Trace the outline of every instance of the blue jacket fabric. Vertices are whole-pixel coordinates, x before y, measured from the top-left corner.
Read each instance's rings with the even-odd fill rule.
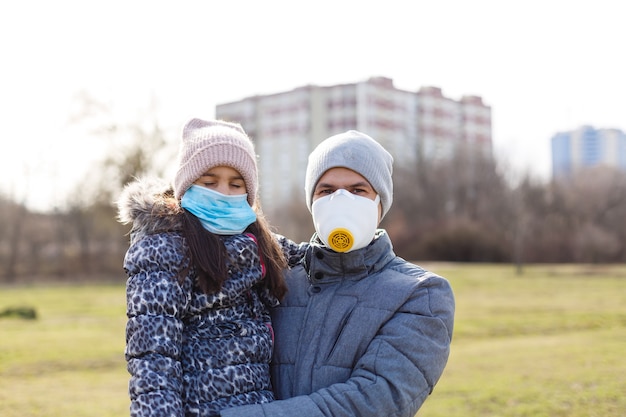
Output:
[[[196,284],[196,274],[189,258],[186,240],[181,233],[180,207],[169,191],[161,192],[152,183],[138,182],[127,187],[119,204],[121,221],[132,222],[131,243],[124,261],[124,267],[128,275],[126,290],[127,299],[126,358],[130,375],[129,392],[131,400],[130,413],[132,417],[163,416],[218,416],[221,409],[245,404],[269,402],[274,399],[270,379],[270,364],[273,346],[273,336],[269,308],[279,303],[261,284],[264,273],[255,238],[247,233],[221,237],[229,255],[227,263],[229,276],[219,292],[206,295]],[[298,259],[298,246],[277,235],[287,257],[291,255]]]
[[[448,281],[396,256],[386,231],[378,230],[376,240],[366,248],[343,254],[328,250],[313,239],[301,266],[291,269],[287,276],[289,291],[285,300],[272,312],[276,341],[272,369],[274,389],[278,400],[270,403],[231,408],[222,411],[222,417],[289,416],[307,417],[338,416],[381,417],[413,417],[431,392],[442,374],[449,355],[454,319],[454,296]]]

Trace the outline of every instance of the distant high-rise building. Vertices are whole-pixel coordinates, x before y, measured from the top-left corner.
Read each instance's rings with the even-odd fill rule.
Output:
[[[585,168],[604,165],[618,168],[626,172],[626,135],[623,131],[616,129],[596,129],[591,126],[582,126],[576,130],[565,132],[560,132],[554,135],[551,140],[552,152],[552,162],[553,178],[565,178]]]
[[[352,129],[362,131],[379,141],[394,157],[396,166],[414,164],[421,158],[449,158],[458,148],[468,146],[490,156],[492,152],[491,109],[477,96],[466,96],[458,101],[443,96],[440,88],[424,87],[415,93],[395,88],[391,79],[383,77],[374,77],[362,82],[329,86],[308,85],[280,93],[245,98],[239,101],[216,105],[216,117],[240,123],[253,140],[259,155],[260,191],[263,206],[268,211],[291,198],[303,199],[304,178],[308,155],[318,143],[327,137]]]

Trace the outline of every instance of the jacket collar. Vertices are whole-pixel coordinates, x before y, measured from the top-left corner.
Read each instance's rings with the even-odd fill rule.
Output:
[[[313,236],[303,262],[304,267],[311,283],[316,284],[334,283],[344,280],[359,280],[381,269],[395,257],[390,239],[385,229],[378,229],[374,239],[367,247],[347,253],[340,253],[332,251],[323,244],[315,234]]]
[[[177,231],[182,230],[182,220],[181,216],[182,210],[178,201],[174,196],[170,185],[155,179],[140,179],[129,184],[125,187],[117,203],[118,207],[118,220],[124,224],[133,224],[130,232],[131,244],[148,234]]]

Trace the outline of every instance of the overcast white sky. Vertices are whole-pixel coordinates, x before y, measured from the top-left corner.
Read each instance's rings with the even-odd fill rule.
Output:
[[[620,0],[533,0],[519,1],[477,0],[295,1],[291,0],[239,1],[180,0],[176,1],[142,0],[72,1],[23,0],[0,3],[0,191],[40,208],[62,203],[64,190],[83,175],[102,148],[101,139],[70,121],[80,107],[77,95],[86,94],[110,107],[119,118],[133,121],[153,108],[161,126],[171,130],[174,142],[181,127],[191,117],[213,117],[215,105],[254,95],[278,92],[309,84],[326,85],[358,82],[377,75],[392,78],[396,87],[413,91],[427,85],[441,87],[445,96],[457,99],[466,94],[479,95],[492,108],[494,145],[498,156],[517,169],[526,169],[548,178],[550,171],[550,138],[554,133],[588,124],[601,128],[626,129],[626,51],[625,14]]]

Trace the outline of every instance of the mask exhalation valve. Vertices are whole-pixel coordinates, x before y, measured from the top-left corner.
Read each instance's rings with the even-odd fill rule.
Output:
[[[354,243],[354,238],[351,232],[344,228],[336,228],[330,232],[328,239],[330,248],[337,252],[346,252],[350,250]]]

